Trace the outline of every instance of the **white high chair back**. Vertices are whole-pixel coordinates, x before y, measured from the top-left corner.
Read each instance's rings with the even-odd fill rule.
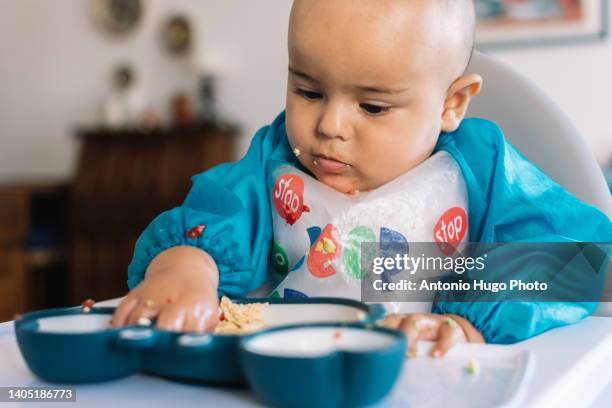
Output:
[[[552,99],[548,96],[532,81],[506,65],[480,52],[475,52],[467,72],[480,74],[483,78],[483,90],[472,102],[468,113],[468,117],[481,117],[491,120],[500,126],[508,140],[531,161],[549,176],[580,199],[598,208],[608,216],[612,218],[612,197],[604,178],[603,174],[585,140],[572,123],[569,117],[562,112]],[[612,316],[612,302],[602,302],[597,310],[595,315]],[[605,299],[612,299],[612,277],[608,274]]]
[[[584,139],[572,123],[568,116],[561,111],[552,99],[548,96],[532,81],[506,65],[480,52],[475,52],[467,72],[480,74],[483,78],[483,87],[481,93],[472,102],[467,116],[490,119],[501,127],[507,139],[532,162],[548,175],[580,199],[598,208],[612,218],[612,199],[601,169]]]

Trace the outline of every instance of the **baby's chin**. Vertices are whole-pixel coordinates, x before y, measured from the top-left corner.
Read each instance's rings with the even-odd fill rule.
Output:
[[[341,175],[335,175],[326,174],[322,175],[316,175],[318,180],[322,183],[335,190],[342,193],[347,194],[353,194],[360,191],[365,191],[364,183],[354,178]]]

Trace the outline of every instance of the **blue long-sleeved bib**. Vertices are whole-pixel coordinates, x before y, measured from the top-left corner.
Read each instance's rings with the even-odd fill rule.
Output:
[[[275,165],[286,164],[301,167],[289,147],[285,127],[285,114],[281,113],[272,124],[261,129],[256,134],[246,155],[237,163],[220,165],[193,178],[193,186],[182,206],[162,213],[150,224],[137,241],[134,257],[128,269],[128,286],[132,289],[143,280],[146,268],[158,253],[173,246],[186,245],[198,247],[209,253],[217,263],[219,270],[219,295],[242,297],[261,286],[266,280],[270,248],[273,239],[271,206],[266,176]],[[505,141],[499,128],[489,121],[478,119],[466,119],[455,132],[441,134],[435,150],[448,152],[459,164],[468,189],[470,240],[477,242],[612,242],[612,224],[606,216],[593,207],[579,201],[540,171]],[[436,313],[453,313],[466,317],[491,343],[510,343],[531,337],[551,328],[576,322],[591,313],[596,306],[596,302],[462,302],[440,301],[433,306]],[[206,226],[202,234],[188,234],[197,226]]]

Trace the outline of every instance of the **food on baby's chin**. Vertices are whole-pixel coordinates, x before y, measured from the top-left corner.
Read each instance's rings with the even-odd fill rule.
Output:
[[[219,323],[213,332],[216,334],[245,334],[266,328],[266,324],[262,316],[263,309],[267,307],[269,303],[256,303],[238,304],[234,303],[228,298],[223,296],[220,303],[221,315]]]

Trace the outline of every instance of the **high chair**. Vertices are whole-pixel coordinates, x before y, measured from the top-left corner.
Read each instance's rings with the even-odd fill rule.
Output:
[[[483,53],[475,52],[467,70],[468,73],[477,73],[483,77],[483,87],[481,92],[471,103],[467,117],[481,117],[491,120],[500,126],[509,142],[550,177],[580,199],[598,208],[608,216],[612,218],[612,198],[602,172],[584,138],[578,131],[568,116],[562,112],[555,102],[538,87],[534,82],[508,66]],[[612,316],[612,302],[602,302],[594,315]],[[612,299],[612,276],[608,276],[606,287],[606,299]]]

